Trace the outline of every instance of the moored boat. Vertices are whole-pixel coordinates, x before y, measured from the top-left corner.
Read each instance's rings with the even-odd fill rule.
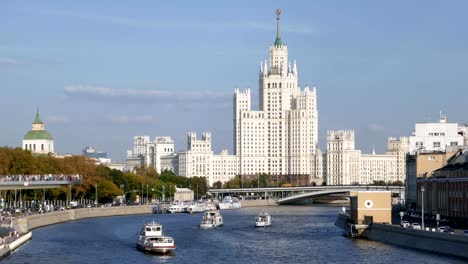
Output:
[[[256,218],[256,222],[255,226],[258,227],[266,227],[271,226],[271,218],[270,214],[266,213],[260,213]]]
[[[207,210],[204,204],[199,203],[195,203],[189,206],[188,205],[186,212],[190,213],[190,214],[194,213],[198,213],[205,212]]]
[[[239,209],[241,208],[241,204],[238,198],[229,196],[225,196],[227,197],[224,197],[223,201],[219,203],[219,208],[220,210],[235,209]]]
[[[175,241],[172,237],[164,236],[163,233],[162,225],[158,223],[153,221],[144,225],[141,230],[136,245],[137,248],[145,252],[160,254],[164,254],[172,252],[176,249]]]
[[[202,221],[200,225],[200,228],[207,229],[221,226],[224,224],[223,219],[223,218],[218,210],[209,210],[211,211],[206,211],[203,216]]]
[[[168,210],[171,213],[182,213],[187,211],[187,209],[188,205],[181,203],[175,203],[169,207]]]

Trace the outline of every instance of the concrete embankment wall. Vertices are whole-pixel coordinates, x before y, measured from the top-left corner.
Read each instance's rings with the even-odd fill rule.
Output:
[[[32,238],[32,234],[30,230],[41,227],[54,224],[87,218],[116,216],[125,215],[148,214],[152,213],[152,205],[146,205],[142,206],[129,206],[115,207],[93,208],[87,208],[54,212],[42,214],[32,215],[16,219],[11,222],[15,230],[22,234],[18,239],[8,244],[0,246],[0,259],[8,255],[8,254]]]
[[[148,214],[152,213],[152,205],[145,205],[143,206],[127,206],[115,207],[93,208],[86,208],[71,210],[51,212],[51,213],[32,215],[16,219],[12,222],[14,229],[21,233],[26,233],[31,230],[40,227],[65,222],[87,218],[102,217],[125,215]]]
[[[468,236],[456,235],[445,233],[417,230],[406,228],[402,228],[398,226],[394,226],[374,223],[366,232],[368,239],[372,240],[414,249],[425,250],[433,252],[460,257],[468,259]]]
[[[17,248],[25,243],[32,238],[32,233],[30,232],[28,232],[19,237],[14,241],[8,244],[1,245],[0,248],[0,259],[8,255]]]
[[[273,200],[271,199],[267,199],[265,200],[242,200],[241,202],[241,206],[244,207],[249,207],[266,206],[273,206],[278,204]]]

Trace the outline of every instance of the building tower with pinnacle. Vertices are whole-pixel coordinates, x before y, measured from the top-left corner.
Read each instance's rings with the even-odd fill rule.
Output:
[[[233,124],[234,134],[234,151],[238,160],[239,174],[243,176],[255,175],[259,173],[267,173],[294,182],[299,179],[302,184],[308,184],[308,178],[313,172],[314,156],[318,139],[318,122],[317,99],[315,87],[301,89],[298,85],[298,70],[295,60],[292,64],[288,59],[288,46],[281,40],[280,29],[280,12],[279,8],[276,12],[277,28],[275,42],[269,47],[269,61],[260,61],[259,76],[259,110],[251,110],[251,98],[249,89],[243,90],[236,88],[234,94]]]

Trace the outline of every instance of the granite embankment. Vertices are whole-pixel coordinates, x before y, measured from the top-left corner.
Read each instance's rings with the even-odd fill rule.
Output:
[[[30,215],[12,220],[12,224],[13,228],[22,235],[13,241],[13,242],[0,245],[0,259],[4,257],[17,248],[31,239],[32,235],[31,230],[44,226],[66,222],[87,218],[116,216],[142,214],[148,214],[152,213],[152,205],[145,205],[141,206],[129,206],[115,207],[93,208],[87,208],[71,210],[50,212],[52,213]]]
[[[241,206],[244,207],[250,207],[267,206],[273,206],[277,205],[276,201],[271,199],[264,199],[262,200],[242,200],[241,202]]]
[[[12,221],[14,229],[21,233],[26,233],[33,229],[45,226],[64,222],[77,220],[86,218],[101,217],[105,217],[125,215],[146,214],[152,213],[152,205],[145,205],[141,206],[128,206],[114,207],[92,208],[86,208],[71,210],[59,211],[43,214],[37,214],[19,218]]]
[[[424,250],[447,255],[455,256],[468,259],[468,236],[456,235],[445,233],[420,230],[416,230],[408,228],[403,228],[396,226],[381,224],[374,224],[366,230],[367,238],[370,240],[377,241],[413,249]]]

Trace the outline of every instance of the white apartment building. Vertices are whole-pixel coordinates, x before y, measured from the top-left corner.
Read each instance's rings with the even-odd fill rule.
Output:
[[[409,151],[411,155],[417,152],[429,152],[438,151],[445,152],[445,147],[455,147],[464,145],[463,126],[460,126],[456,123],[447,123],[447,118],[441,114],[439,123],[416,123],[414,133],[409,139]]]
[[[361,150],[355,150],[354,130],[340,130],[338,131],[327,131],[327,142],[326,165],[326,169],[325,178],[328,185],[349,185],[361,182],[360,181],[360,164]]]
[[[140,166],[153,167],[159,174],[162,170],[161,157],[170,155],[174,153],[174,142],[171,138],[167,136],[163,137],[156,137],[154,141],[150,141],[150,136],[135,136],[133,142],[133,153],[129,151],[127,153],[127,169],[133,169],[139,157],[140,161]]]
[[[265,61],[260,63],[259,80],[259,110],[252,110],[250,89],[243,90],[235,89],[234,98],[233,124],[234,134],[234,151],[238,161],[238,175],[254,175],[258,173],[267,173],[271,175],[305,176],[309,177],[315,168],[314,163],[318,129],[317,125],[318,119],[316,88],[305,87],[302,91],[298,85],[298,72],[296,62],[292,66],[288,59],[288,47],[282,43],[279,27],[281,11],[277,10],[277,34],[275,42],[269,49],[269,64]]]
[[[375,150],[372,154],[362,154],[360,150],[355,150],[355,138],[353,130],[341,130],[337,131],[327,131],[327,152],[324,156],[326,160],[324,176],[328,185],[372,184],[375,181],[393,182],[398,181],[404,182],[405,176],[405,148],[407,148],[408,140],[404,137],[399,140],[395,138],[389,138],[388,143],[388,149],[386,154],[375,154]]]
[[[224,150],[218,155],[213,155],[211,140],[211,133],[207,132],[204,132],[201,139],[197,139],[196,132],[189,132],[187,140],[187,151],[179,152],[178,155],[178,171],[180,176],[193,177],[206,177],[210,186],[217,181],[226,182],[238,174],[238,169],[237,160],[235,155],[229,155],[228,151]]]

